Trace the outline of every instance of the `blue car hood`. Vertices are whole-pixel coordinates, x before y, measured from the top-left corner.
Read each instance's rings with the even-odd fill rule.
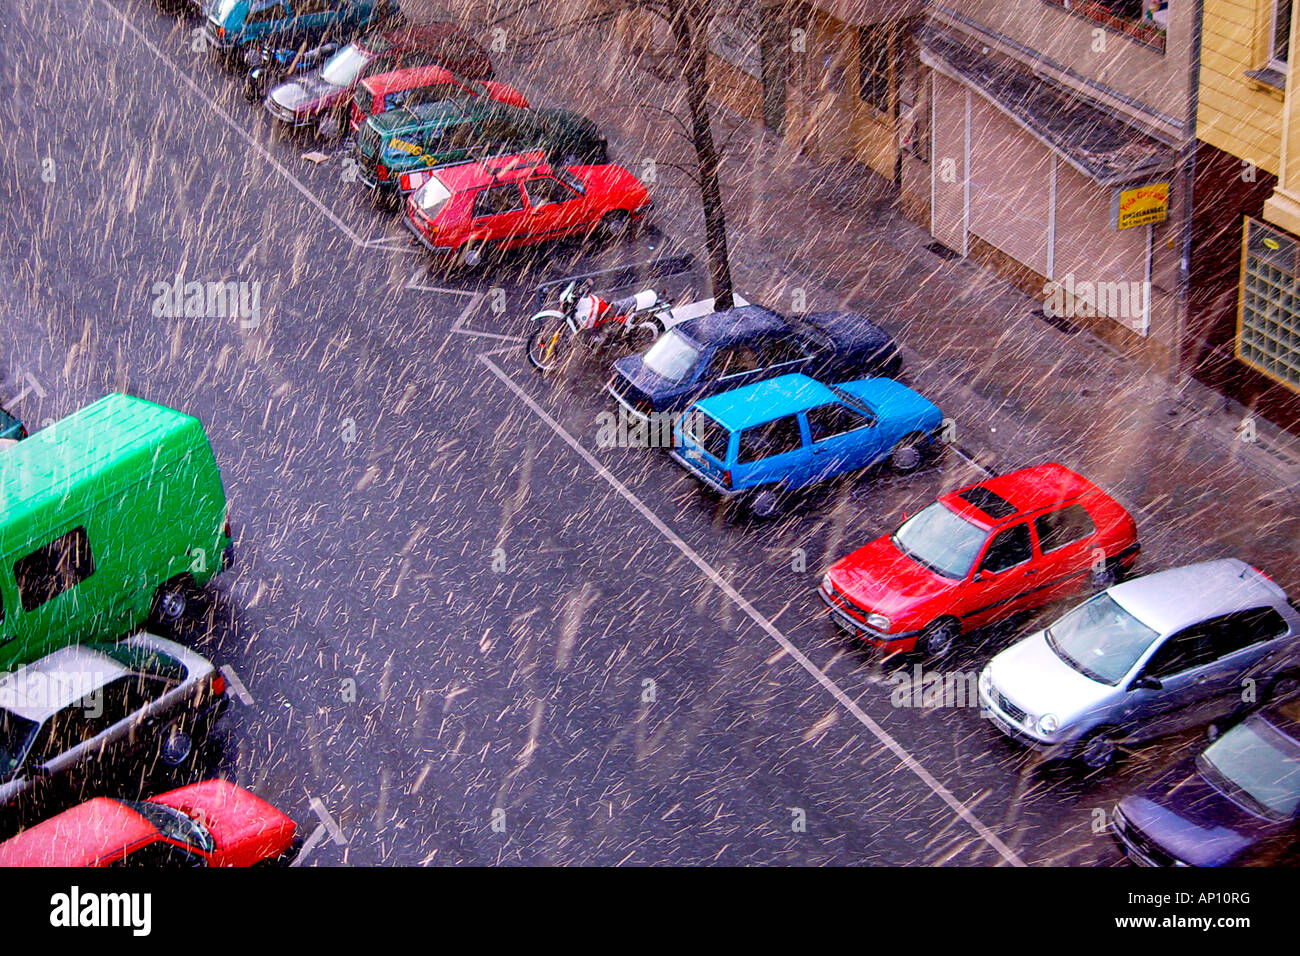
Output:
[[[881,418],[902,419],[918,419],[932,423],[929,427],[938,427],[942,419],[942,412],[930,401],[901,383],[885,378],[874,378],[840,383],[835,387],[861,399],[873,408]]]

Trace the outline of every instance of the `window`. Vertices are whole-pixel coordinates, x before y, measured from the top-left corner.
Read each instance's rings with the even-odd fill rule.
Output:
[[[441,83],[405,91],[405,98],[402,104],[411,107],[427,103],[433,103],[455,98],[462,91],[453,83]]]
[[[1065,508],[1042,515],[1035,519],[1035,527],[1039,540],[1040,549],[1044,554],[1092,536],[1096,531],[1094,523],[1086,510],[1081,505],[1072,505]]]
[[[891,33],[888,29],[860,28],[859,33],[859,97],[878,111],[887,114],[891,112],[890,95],[890,65]]]
[[[40,741],[35,750],[34,760],[38,764],[46,763],[99,735],[115,721],[110,721],[102,688],[61,709],[46,722]]]
[[[802,437],[797,418],[793,416],[787,416],[767,423],[746,429],[741,433],[738,461],[742,463],[748,463],[798,450],[802,447]]]
[[[683,419],[683,430],[696,444],[699,448],[720,462],[726,462],[731,433],[722,425],[702,411],[694,410],[686,413]]]
[[[1300,242],[1256,220],[1247,220],[1236,349],[1237,359],[1268,377],[1300,392]]]
[[[987,548],[980,570],[996,574],[1028,561],[1032,554],[1028,524],[1018,524],[999,533]]]
[[[791,338],[773,338],[762,343],[760,347],[762,367],[767,368],[806,360],[809,356],[807,351],[801,346],[797,339]]]
[[[1278,613],[1272,608],[1265,607],[1230,614],[1216,620],[1207,629],[1207,637],[1214,658],[1223,657],[1250,646],[1277,638],[1286,633],[1287,625]]]
[[[561,203],[577,197],[572,192],[554,178],[547,177],[528,180],[525,184],[525,191],[530,203],[534,207],[555,203]]]
[[[130,853],[112,865],[123,868],[160,868],[201,867],[207,864],[201,856],[190,852],[179,846],[159,840]]]
[[[977,508],[985,514],[994,519],[1001,519],[1016,514],[1016,508],[1005,499],[985,487],[978,486],[959,493],[959,498]]]
[[[476,197],[474,208],[475,219],[508,213],[522,209],[522,200],[518,183],[509,183],[483,189]]]
[[[713,365],[715,374],[720,377],[743,374],[757,370],[760,366],[760,360],[753,348],[746,344],[736,344],[719,350],[714,360]]]
[[[1207,636],[1211,625],[1198,625],[1186,629],[1170,637],[1151,657],[1144,668],[1144,675],[1162,679],[1200,666],[1217,657]]]
[[[338,0],[296,0],[294,7],[295,13],[300,16],[334,12],[338,6]]]
[[[872,421],[861,413],[840,403],[832,403],[812,409],[806,413],[812,442],[818,442],[872,425]]]
[[[1289,44],[1291,28],[1291,18],[1292,0],[1274,0],[1273,20],[1270,41],[1269,65],[1285,71],[1289,55]]]
[[[1166,30],[1168,18],[1168,0],[1042,0],[1048,5],[1064,9],[1075,16],[1091,21],[1162,53],[1166,47]]]
[[[15,562],[14,573],[23,609],[31,611],[85,580],[95,569],[85,527],[78,527]]]
[[[285,18],[285,12],[281,5],[277,3],[262,8],[252,10],[245,18],[245,25],[256,25],[271,22]]]

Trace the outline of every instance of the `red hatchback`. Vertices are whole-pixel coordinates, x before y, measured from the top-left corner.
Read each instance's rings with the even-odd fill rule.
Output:
[[[647,190],[631,173],[613,164],[553,167],[544,162],[543,153],[500,157],[404,175],[403,180],[416,176],[423,184],[408,198],[404,222],[424,246],[451,264],[471,269],[479,265],[488,251],[504,250],[600,229],[612,238],[620,237],[631,224],[642,219],[651,205]],[[415,183],[403,181],[403,189]]]
[[[890,654],[917,650],[931,657],[945,654],[961,634],[1082,591],[1108,587],[1132,570],[1140,549],[1134,520],[1123,507],[1086,479],[1062,465],[1051,463],[988,479],[980,484],[947,494],[903,522],[896,532],[872,542],[831,565],[817,592],[837,622]]]
[[[264,800],[228,781],[215,779],[186,786],[140,802],[96,797],[27,829],[0,844],[0,867],[98,867],[249,866],[284,856],[292,847],[296,826],[291,819]]]
[[[524,95],[508,84],[492,81],[478,81],[459,79],[450,71],[435,64],[403,68],[367,78],[360,83],[354,94],[350,109],[351,128],[355,133],[368,117],[403,107],[413,107],[421,103],[434,102],[451,99],[472,99],[482,97],[526,109],[530,106]]]

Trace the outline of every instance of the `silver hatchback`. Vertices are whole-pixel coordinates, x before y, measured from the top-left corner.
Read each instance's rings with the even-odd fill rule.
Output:
[[[979,677],[979,695],[984,712],[1002,732],[1049,756],[1078,758],[1089,769],[1099,769],[1112,762],[1119,744],[1134,743],[1221,717],[1253,699],[1264,700],[1284,678],[1292,686],[1300,674],[1300,615],[1283,590],[1264,574],[1240,560],[1226,559],[1196,564],[1139,577],[1106,589],[991,659]]]

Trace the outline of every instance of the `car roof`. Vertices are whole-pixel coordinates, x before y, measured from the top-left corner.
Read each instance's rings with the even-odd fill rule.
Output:
[[[58,650],[5,676],[0,682],[0,708],[40,724],[59,710],[82,699],[88,694],[130,671],[122,664],[90,646],[74,644]]]
[[[825,385],[803,374],[793,373],[755,383],[708,397],[696,403],[698,408],[729,429],[736,430],[837,401],[834,392]]]
[[[90,866],[116,851],[156,836],[157,829],[133,809],[113,799],[96,797],[32,826],[0,844],[0,867],[33,866]]]
[[[1229,558],[1197,563],[1137,577],[1113,586],[1107,592],[1111,598],[1143,623],[1162,634],[1177,630],[1222,614],[1264,606],[1285,605],[1285,596],[1279,587],[1250,565],[1238,559]]]
[[[423,86],[428,86],[455,81],[454,75],[442,65],[424,65],[403,68],[368,77],[362,81],[362,85],[370,92],[378,97],[396,90],[414,89]]]
[[[1069,501],[1090,494],[1104,494],[1093,483],[1060,463],[1053,462],[991,477],[980,483],[942,495],[939,499],[956,513],[985,527],[992,527],[1016,516]]]
[[[752,304],[711,313],[691,319],[673,326],[673,331],[679,331],[699,345],[716,346],[750,338],[763,333],[782,333],[789,330],[791,324],[779,314],[762,306]]]
[[[529,178],[534,175],[551,175],[552,169],[545,161],[545,154],[540,151],[511,154],[439,168],[435,175],[451,193],[475,189],[486,185],[513,182]]]
[[[471,104],[456,100],[437,100],[418,104],[413,107],[402,107],[371,116],[366,120],[379,132],[384,133],[419,127],[426,127],[445,124],[471,117],[476,113]]]

